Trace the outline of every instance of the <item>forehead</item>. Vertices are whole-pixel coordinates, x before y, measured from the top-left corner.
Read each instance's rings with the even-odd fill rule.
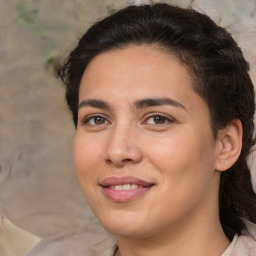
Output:
[[[106,103],[111,107],[120,113],[131,106],[146,99],[159,99],[168,98],[182,105],[187,111],[187,115],[190,115],[191,120],[204,120],[204,122],[210,122],[209,108],[205,102],[193,88],[193,80],[188,71],[186,66],[179,61],[176,57],[169,53],[150,46],[130,46],[123,49],[109,51],[98,55],[91,61],[84,72],[80,86],[79,93],[79,105],[82,101],[95,100],[99,100]]]
[[[187,67],[178,60],[175,56],[168,52],[153,46],[146,45],[136,46],[133,45],[120,49],[111,50],[100,54],[91,60],[84,72],[80,86],[80,92],[90,93],[93,91],[100,93],[100,90],[110,87],[120,94],[122,92],[127,93],[132,90],[136,89],[138,93],[143,90],[145,94],[145,89],[155,91],[155,93],[160,92],[160,88],[169,91],[175,87],[180,89],[185,86],[187,86],[187,91],[193,89],[193,80],[187,71]]]

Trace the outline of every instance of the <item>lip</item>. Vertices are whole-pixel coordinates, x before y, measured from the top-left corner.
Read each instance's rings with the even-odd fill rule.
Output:
[[[116,177],[112,176],[114,177],[109,177],[104,179],[100,184],[103,190],[104,195],[109,199],[116,202],[125,202],[133,200],[144,195],[152,189],[152,187],[156,184],[148,182],[135,177],[129,176],[120,177]],[[116,190],[112,188],[111,187],[111,186],[120,185],[124,185],[127,184],[135,184],[139,186],[138,188],[129,190]]]
[[[146,187],[154,185],[154,184],[140,179],[132,176],[125,176],[121,177],[111,176],[113,177],[108,177],[103,180],[100,184],[101,186],[105,187],[118,185],[133,184],[137,184],[135,185]]]

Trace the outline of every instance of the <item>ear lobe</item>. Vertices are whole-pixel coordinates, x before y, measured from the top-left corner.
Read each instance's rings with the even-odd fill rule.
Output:
[[[227,125],[227,127],[219,132],[217,145],[218,145],[217,150],[217,156],[215,165],[215,169],[218,171],[224,171],[230,168],[237,160],[239,158],[242,147],[242,135],[243,133],[241,120],[235,119]]]

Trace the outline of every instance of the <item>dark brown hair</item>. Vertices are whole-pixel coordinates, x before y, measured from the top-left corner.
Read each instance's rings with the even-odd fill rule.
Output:
[[[243,127],[243,143],[241,155],[235,164],[228,170],[222,173],[220,183],[219,198],[220,220],[225,233],[231,240],[235,233],[240,234],[244,225],[242,216],[256,223],[256,196],[253,190],[250,173],[247,163],[247,158],[254,143],[253,133],[254,129],[253,118],[255,109],[253,84],[248,73],[250,67],[244,58],[241,50],[228,32],[223,28],[217,25],[206,15],[191,9],[184,9],[166,4],[155,4],[153,5],[129,6],[96,23],[83,35],[75,49],[71,52],[58,74],[64,83],[66,90],[66,99],[73,116],[74,125],[77,126],[78,98],[79,86],[84,71],[89,63],[96,55],[109,50],[126,46],[130,44],[140,45],[145,44],[158,46],[175,55],[181,62],[185,64],[194,80],[194,89],[206,102],[210,111],[213,134],[216,136],[219,129],[226,127],[232,120],[237,119],[241,120]]]

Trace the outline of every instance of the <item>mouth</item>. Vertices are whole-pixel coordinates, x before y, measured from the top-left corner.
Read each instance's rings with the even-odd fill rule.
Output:
[[[147,192],[151,190],[151,188],[156,184],[149,182],[134,177],[128,176],[124,176],[126,177],[109,177],[103,180],[100,184],[103,190],[104,195],[109,199],[113,201],[120,202],[124,202],[133,200],[143,195]]]
[[[144,187],[136,184],[128,184],[130,183],[122,185],[116,185],[110,186],[108,187],[117,191],[125,190],[126,191],[130,190],[134,190],[138,188],[142,188]]]

